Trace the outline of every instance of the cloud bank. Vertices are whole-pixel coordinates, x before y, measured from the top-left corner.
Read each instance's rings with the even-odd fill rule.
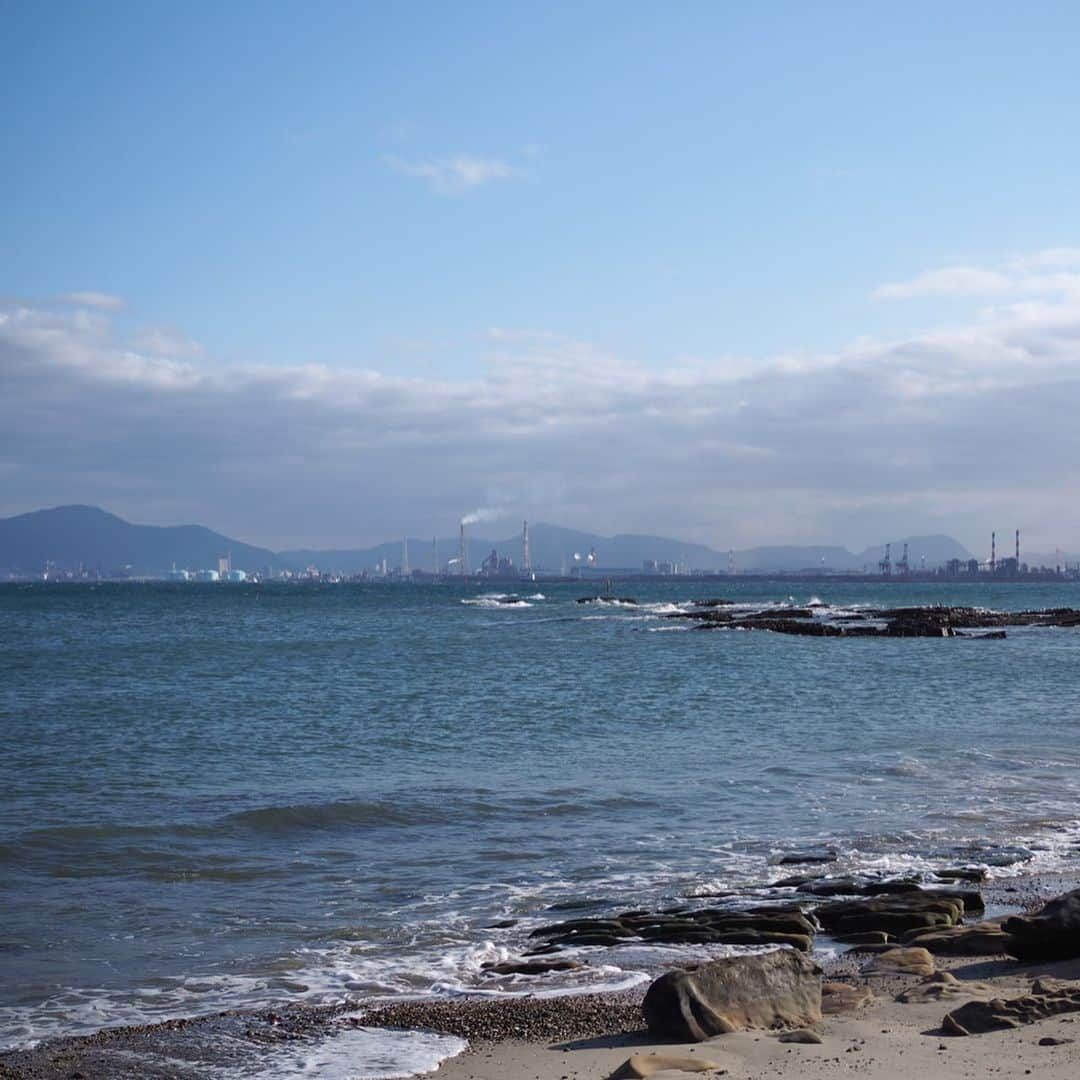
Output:
[[[169,523],[193,519],[267,545],[359,545],[401,535],[447,534],[476,505],[505,509],[508,523],[521,516],[603,531],[657,532],[724,546],[827,540],[861,546],[904,533],[948,531],[981,552],[983,533],[1022,528],[1031,547],[1076,546],[1080,531],[1080,292],[1063,254],[1041,253],[1011,265],[985,268],[980,296],[995,301],[966,324],[898,341],[862,341],[828,354],[680,358],[661,369],[639,366],[595,347],[548,332],[490,331],[485,375],[471,380],[406,378],[376,371],[318,366],[223,366],[199,355],[179,332],[146,332],[125,341],[108,311],[19,306],[0,311],[0,514],[74,501],[95,503],[138,521]]]

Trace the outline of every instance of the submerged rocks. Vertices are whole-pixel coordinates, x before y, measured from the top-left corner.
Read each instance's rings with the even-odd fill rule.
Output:
[[[535,975],[581,969],[582,965],[576,961],[570,959],[509,961],[485,964],[481,968],[486,973],[496,975],[523,974],[528,975]]]
[[[1080,956],[1080,888],[1052,899],[1036,914],[1028,916],[1014,916],[1005,920],[1001,927],[1010,938],[1008,953],[1017,959],[1026,962],[1068,958]]]
[[[754,955],[728,957],[705,963],[692,970],[671,970],[652,982],[642,1003],[648,1030],[653,1037],[678,1041],[701,1041],[720,1034],[748,1028],[803,1027],[821,1022],[821,968],[800,953],[787,949]]]
[[[956,1035],[970,1035],[996,1030],[1015,1028],[1056,1015],[1080,1011],[1080,982],[1051,979],[1035,979],[1030,993],[1016,998],[1008,999],[994,998],[987,1001],[972,1001],[947,1014],[943,1022],[944,1030]]]
[[[819,849],[787,853],[780,858],[779,866],[794,865],[822,864],[836,862],[839,856],[836,849]]]

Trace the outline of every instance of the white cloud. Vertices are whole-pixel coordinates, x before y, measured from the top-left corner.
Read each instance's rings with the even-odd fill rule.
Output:
[[[385,163],[401,174],[427,180],[434,191],[444,195],[456,195],[493,182],[510,179],[520,175],[519,170],[503,160],[461,153],[449,157],[411,161],[392,155],[384,158]]]
[[[60,303],[75,306],[113,312],[123,310],[126,306],[126,302],[120,297],[107,293],[92,291],[77,291],[61,295],[57,298]]]
[[[191,358],[201,356],[204,350],[200,344],[181,332],[171,327],[141,327],[131,339],[131,348],[136,351],[158,357],[175,358]]]
[[[230,366],[119,343],[105,315],[25,307],[0,310],[0,465],[6,478],[0,513],[56,502],[94,502],[145,521],[165,506],[170,519],[205,520],[236,535],[272,545],[367,543],[391,536],[453,530],[463,513],[477,506],[505,507],[508,514],[605,531],[663,532],[726,546],[823,539],[864,546],[887,536],[946,530],[971,543],[991,528],[1022,527],[1032,547],[1076,546],[1080,534],[1080,433],[1080,295],[1064,292],[1032,301],[1007,297],[981,321],[898,341],[857,340],[841,351],[757,357],[697,357],[656,370],[549,332],[494,331],[485,376],[466,380],[407,378],[357,368]]]
[[[999,298],[1050,295],[1080,294],[1080,249],[1060,248],[1008,259],[993,267],[957,265],[924,272],[907,281],[884,283],[871,294],[876,301],[904,300],[927,296]]]

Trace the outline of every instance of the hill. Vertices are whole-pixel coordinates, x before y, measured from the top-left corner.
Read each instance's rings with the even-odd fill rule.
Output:
[[[124,570],[137,575],[162,574],[173,566],[184,569],[216,568],[218,559],[231,552],[234,568],[249,570],[317,567],[320,571],[352,574],[373,570],[385,560],[389,569],[402,565],[402,540],[356,549],[295,549],[278,553],[241,542],[198,525],[154,526],[132,524],[99,508],[74,505],[29,513],[0,520],[0,570],[38,574],[48,560],[61,570],[100,570],[108,574]],[[583,559],[595,549],[597,568],[641,570],[645,560],[683,564],[691,570],[726,571],[729,553],[667,537],[623,533],[609,537],[539,522],[529,529],[533,568],[556,573],[575,564],[575,553]],[[875,571],[885,545],[854,553],[841,546],[762,546],[734,552],[736,570],[742,573],[795,572],[809,570],[852,572]],[[911,568],[940,566],[952,557],[967,561],[971,553],[947,535],[907,538]],[[432,540],[411,538],[407,541],[409,567],[430,571],[437,560],[441,571],[458,555],[459,537],[440,537],[433,553]],[[520,532],[497,540],[474,535],[471,529],[467,534],[469,567],[475,572],[493,549],[521,565],[522,545]],[[904,539],[891,542],[894,564],[901,556]]]
[[[251,571],[283,565],[271,550],[245,544],[198,525],[166,526],[135,525],[97,507],[70,505],[28,513],[0,520],[0,569],[28,573],[41,572],[47,560],[62,570],[100,570],[108,575],[128,568],[132,574],[160,574],[174,566],[187,569],[216,568],[219,558],[231,552],[234,567]]]

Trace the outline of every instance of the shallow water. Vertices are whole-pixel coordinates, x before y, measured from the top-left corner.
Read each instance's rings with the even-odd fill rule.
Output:
[[[635,983],[665,958],[665,950],[632,945],[593,953],[588,972],[538,980],[486,978],[480,964],[518,954],[530,926],[559,917],[546,909],[595,900],[626,907],[771,880],[783,849],[833,843],[847,866],[889,871],[968,861],[996,864],[996,874],[1066,865],[1076,858],[1080,757],[1077,682],[1080,630],[1019,630],[1003,641],[944,639],[816,639],[757,632],[689,632],[690,623],[662,618],[677,603],[715,591],[741,601],[909,604],[961,603],[1010,608],[1080,605],[1078,587],[750,582],[710,585],[668,581],[629,586],[641,606],[574,603],[596,586],[526,585],[511,605],[481,587],[209,585],[0,586],[0,728],[0,1045],[23,1044],[50,1034],[282,999],[329,1000],[409,993],[512,992]],[[515,928],[484,929],[512,917]]]

